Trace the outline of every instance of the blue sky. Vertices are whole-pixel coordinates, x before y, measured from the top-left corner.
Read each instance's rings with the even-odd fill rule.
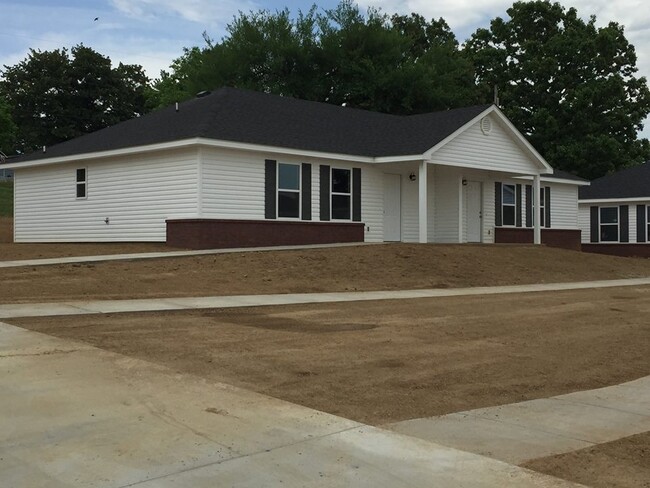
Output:
[[[82,43],[118,62],[142,64],[151,78],[157,77],[161,69],[167,68],[172,60],[182,54],[182,48],[203,44],[202,34],[205,30],[211,38],[218,39],[224,35],[226,26],[238,12],[262,9],[276,10],[287,7],[294,13],[299,9],[308,10],[314,2],[293,0],[289,1],[234,0],[0,0],[0,65],[13,65],[25,58],[30,48],[46,50],[72,46]],[[508,0],[359,0],[359,4],[364,11],[368,6],[377,7],[388,13],[404,13],[417,12],[428,18],[444,17],[462,43],[477,27],[488,25],[489,20],[497,16],[506,16],[506,10],[513,2]],[[597,15],[599,25],[613,20],[625,25],[627,37],[637,48],[639,74],[650,78],[650,11],[645,0],[573,0],[562,4],[576,7],[581,16]],[[316,3],[321,8],[333,8],[339,0],[323,0]],[[642,132],[645,137],[650,137],[650,126]]]

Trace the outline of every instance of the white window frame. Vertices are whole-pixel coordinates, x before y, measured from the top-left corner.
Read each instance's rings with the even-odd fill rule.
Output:
[[[77,200],[86,200],[88,197],[88,171],[87,167],[83,167],[79,168],[75,168],[75,196]],[[80,185],[83,185],[84,191],[84,196],[82,197],[78,196],[78,189]],[[84,170],[84,180],[80,181],[78,178],[78,171]]]
[[[649,242],[650,236],[650,205],[646,205],[645,208],[645,215],[646,219],[645,232],[646,232],[645,241],[646,243]]]
[[[502,183],[501,194],[501,223],[502,227],[516,227],[517,219],[517,201],[516,184]],[[504,206],[513,207],[514,210],[513,215],[513,219],[514,219],[512,224],[506,224],[504,216]],[[508,204],[504,203],[505,199],[504,198],[506,185],[513,188],[514,204]]]
[[[330,214],[331,220],[344,221],[352,221],[352,208],[353,204],[352,200],[353,180],[352,182],[353,174],[352,169],[348,168],[332,167],[330,170]],[[333,200],[335,195],[342,196],[349,196],[349,218],[335,218],[333,214],[333,207],[334,209]],[[349,172],[349,193],[339,192],[334,192],[333,187],[333,178],[334,170],[341,170]]]
[[[293,163],[277,162],[276,181],[276,218],[279,220],[302,220],[302,165],[299,163]],[[298,195],[298,217],[292,217],[280,216],[280,192],[297,193]],[[285,189],[280,187],[280,165],[293,166],[298,166],[298,189]]]
[[[598,242],[603,243],[620,243],[620,206],[603,206],[599,208],[598,216],[599,218],[598,232],[599,232],[598,238]],[[601,231],[603,225],[608,226],[612,226],[616,225],[617,229],[617,240],[603,240],[602,237],[602,229]],[[617,223],[602,223],[602,209],[610,209],[612,208],[616,209],[617,215]]]

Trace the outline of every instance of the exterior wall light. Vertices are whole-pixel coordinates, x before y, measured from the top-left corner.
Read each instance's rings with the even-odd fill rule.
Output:
[[[413,172],[411,172],[409,176],[409,180],[412,181],[416,181],[417,178],[415,173]]]

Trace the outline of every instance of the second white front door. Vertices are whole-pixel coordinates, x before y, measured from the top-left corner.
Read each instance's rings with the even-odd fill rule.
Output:
[[[482,242],[482,182],[468,181],[466,188],[466,208],[467,230],[467,242],[473,243]]]
[[[384,241],[395,242],[401,241],[401,176],[398,174],[384,174],[384,214],[383,218],[384,226]]]

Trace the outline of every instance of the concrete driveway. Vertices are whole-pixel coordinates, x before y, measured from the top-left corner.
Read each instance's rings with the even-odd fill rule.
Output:
[[[163,487],[172,486],[195,487],[285,487],[308,486],[339,487],[504,487],[568,487],[577,485],[488,458],[362,424],[230,386],[208,382],[192,376],[178,374],[163,367],[0,323],[0,484],[4,487]]]

